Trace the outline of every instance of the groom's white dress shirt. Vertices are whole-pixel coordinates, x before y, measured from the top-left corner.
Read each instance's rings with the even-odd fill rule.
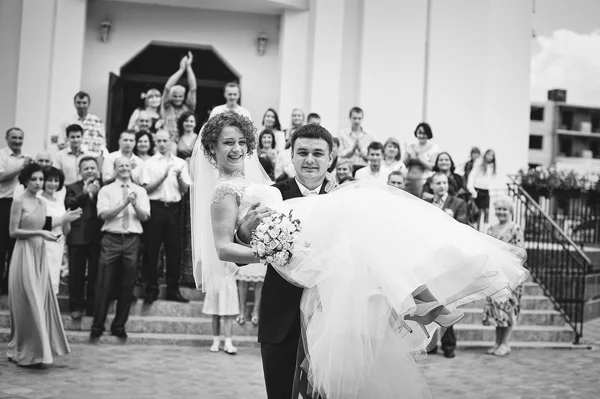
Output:
[[[322,186],[323,183],[313,190],[311,190],[307,188],[299,182],[297,178],[295,180],[303,196],[305,197],[313,195],[317,195],[320,193]]]

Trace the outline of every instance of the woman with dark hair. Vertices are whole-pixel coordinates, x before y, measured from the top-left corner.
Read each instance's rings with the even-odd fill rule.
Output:
[[[27,188],[22,195],[14,199],[11,208],[9,231],[11,237],[17,240],[13,251],[8,281],[10,294],[8,298],[11,330],[7,351],[8,358],[20,366],[39,366],[53,363],[53,355],[64,355],[69,353],[70,349],[65,335],[57,299],[52,288],[46,246],[46,242],[57,242],[61,238],[51,232],[43,229],[46,222],[47,211],[43,201],[37,195],[44,185],[44,173],[40,165],[33,163],[23,168],[19,176],[19,181]],[[67,212],[64,217],[52,221],[55,225],[76,220],[81,214],[81,209]]]
[[[265,171],[269,176],[271,180],[275,180],[274,171],[275,165],[277,158],[277,150],[275,149],[277,144],[275,134],[272,130],[266,129],[260,133],[258,141],[258,151],[259,160]]]
[[[433,168],[433,172],[442,172],[448,176],[448,194],[452,196],[458,196],[462,199],[469,195],[466,185],[461,176],[455,173],[455,165],[453,160],[448,152],[441,152],[437,157]],[[423,187],[422,199],[428,200],[434,197],[433,190],[431,187],[431,176],[426,181]]]
[[[490,195],[490,189],[496,186],[496,160],[494,150],[488,149],[481,158],[476,161],[468,177],[467,186],[469,191],[473,197],[478,208],[483,211],[483,220],[479,219],[478,228],[481,230],[489,221]]]
[[[155,146],[154,139],[151,133],[147,131],[141,131],[136,133],[136,144],[133,150],[133,153],[145,161],[151,157],[154,153]]]
[[[430,176],[433,168],[435,159],[440,150],[437,145],[430,142],[433,137],[432,129],[428,123],[420,123],[416,128],[414,134],[418,142],[409,146],[406,153],[404,162],[408,169],[406,180],[406,191],[418,197],[421,197],[422,189],[426,179]]]
[[[274,135],[276,145],[273,145],[278,154],[281,151],[285,150],[286,144],[286,135],[282,130],[279,118],[277,112],[273,108],[269,108],[264,114],[262,122],[263,130],[271,130]]]
[[[182,199],[182,209],[180,213],[180,221],[182,242],[181,271],[181,283],[188,286],[194,286],[191,241],[190,204],[190,195],[188,190]],[[198,138],[198,134],[196,133],[197,121],[195,114],[190,111],[184,111],[179,118],[177,124],[179,136],[179,140],[176,146],[176,155],[189,163],[192,152]]]
[[[53,167],[43,168],[44,178],[42,193],[40,197],[43,201],[46,207],[46,216],[50,217],[54,220],[61,218],[66,214],[64,201],[55,194],[62,189],[64,185],[64,175],[61,170]],[[69,234],[70,230],[70,222],[66,221],[64,223],[53,226],[51,232],[61,239],[54,241],[50,241],[45,244],[47,258],[52,286],[55,294],[58,294],[61,268],[63,261],[63,257],[65,246],[65,236]]]

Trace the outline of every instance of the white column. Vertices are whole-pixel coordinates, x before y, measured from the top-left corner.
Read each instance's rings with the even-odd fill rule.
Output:
[[[445,150],[449,151],[457,163],[466,161],[471,146],[479,146],[484,151],[489,147],[496,151],[499,173],[513,173],[527,164],[528,151],[531,26],[531,3],[517,0],[495,1],[465,0],[433,0],[432,11],[430,73],[428,111],[436,142]]]
[[[315,1],[310,4],[313,18],[312,25],[314,33],[310,63],[310,97],[308,112],[316,112],[320,114],[323,126],[327,128],[333,135],[337,135],[339,128],[338,122],[340,110],[340,95],[343,52],[344,28],[344,6],[345,0],[329,0],[325,1]]]
[[[61,119],[74,111],[72,97],[79,89],[81,74],[86,6],[86,0],[23,0],[21,23],[21,36],[19,54],[15,123],[25,131],[25,139],[24,150],[33,155],[44,149],[48,133],[56,131]]]
[[[309,112],[306,108],[308,105],[307,89],[308,67],[308,36],[310,12],[306,11],[296,11],[286,10],[281,17],[281,26],[279,54],[280,70],[280,85],[279,105],[278,112],[283,129],[290,125],[292,109],[299,108]]]
[[[13,0],[11,1],[0,1],[0,48],[2,52],[0,58],[0,87],[2,87],[2,96],[0,96],[0,131],[3,132],[10,127],[15,125],[15,102],[17,90],[17,80],[19,61],[22,4],[20,1]],[[0,146],[4,146],[4,140],[1,140]]]
[[[76,93],[85,88],[81,88],[83,58],[85,35],[87,2],[83,0],[57,0],[57,4],[54,35],[53,56],[52,60],[49,93],[49,111],[47,123],[47,135],[58,133],[62,120],[68,115],[75,112],[73,104],[73,98]],[[94,109],[94,97],[90,108]]]
[[[364,122],[365,129],[371,131],[377,140],[384,141],[389,137],[395,137],[403,143],[412,142],[414,129],[421,120],[422,110],[424,65],[426,1],[402,0],[364,0],[361,63],[360,71],[359,106],[365,111]]]

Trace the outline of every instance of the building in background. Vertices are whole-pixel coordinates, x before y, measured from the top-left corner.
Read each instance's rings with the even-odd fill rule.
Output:
[[[0,103],[0,121],[4,129],[16,124],[26,131],[25,149],[32,154],[42,149],[63,118],[73,113],[72,95],[81,89],[92,94],[91,111],[106,120],[109,144],[125,125],[133,108],[143,105],[138,95],[150,86],[161,89],[169,75],[176,71],[180,57],[193,50],[198,80],[198,112],[201,120],[213,105],[222,103],[221,86],[229,79],[241,81],[243,106],[259,121],[267,107],[277,108],[284,127],[289,125],[292,108],[321,114],[323,125],[335,133],[348,125],[348,110],[355,105],[365,109],[364,128],[380,141],[394,136],[403,143],[413,142],[414,127],[424,119],[433,126],[435,143],[452,154],[458,163],[467,160],[471,146],[495,149],[500,173],[514,172],[527,164],[528,117],[532,18],[531,2],[519,0],[243,0],[0,0],[0,87],[4,88]]]
[[[548,101],[544,103],[532,103],[530,110],[529,166],[549,167],[554,165],[558,170],[574,170],[580,173],[596,172],[600,171],[600,108],[573,105],[567,103],[567,94],[565,90],[556,89],[548,91]]]

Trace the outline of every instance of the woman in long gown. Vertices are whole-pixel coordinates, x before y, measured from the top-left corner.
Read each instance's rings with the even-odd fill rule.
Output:
[[[52,167],[44,168],[44,183],[41,197],[46,207],[46,216],[57,220],[66,214],[64,200],[55,194],[62,189],[64,184],[64,174],[59,169]],[[51,232],[56,236],[61,238],[56,241],[48,241],[45,245],[53,291],[58,296],[60,277],[65,247],[65,241],[64,236],[68,235],[70,231],[70,224],[67,220],[67,222],[53,226]]]
[[[46,219],[45,204],[36,196],[45,181],[41,166],[31,163],[23,169],[19,176],[19,180],[26,188],[25,194],[14,199],[11,209],[10,236],[16,238],[16,242],[11,260],[9,279],[9,307],[11,326],[10,338],[7,351],[8,358],[21,366],[29,366],[45,364],[52,364],[53,356],[69,354],[70,350],[65,334],[57,300],[52,288],[45,246],[47,241],[57,242],[58,237],[50,231],[43,230]]]
[[[457,222],[443,211],[402,191],[358,183],[343,187],[326,195],[314,195],[283,202],[277,189],[253,182],[262,182],[255,157],[249,157],[255,148],[256,138],[250,120],[231,114],[223,114],[210,120],[205,126],[192,160],[194,175],[192,218],[195,236],[193,240],[197,282],[207,292],[213,291],[238,269],[234,263],[249,264],[257,262],[253,250],[234,241],[235,230],[252,205],[258,202],[286,213],[291,209],[302,224],[290,265],[274,269],[293,284],[306,288],[300,307],[309,383],[315,393],[328,398],[427,398],[429,394],[415,363],[414,352],[424,350],[437,323],[441,325],[445,310],[488,296],[501,302],[529,275],[522,265],[526,257],[525,251],[491,238]],[[367,213],[370,217],[359,219],[348,216]],[[426,316],[434,309],[441,309],[428,321]],[[426,242],[429,251],[418,251]],[[424,306],[430,312],[420,312]],[[409,232],[406,225],[414,226]]]

